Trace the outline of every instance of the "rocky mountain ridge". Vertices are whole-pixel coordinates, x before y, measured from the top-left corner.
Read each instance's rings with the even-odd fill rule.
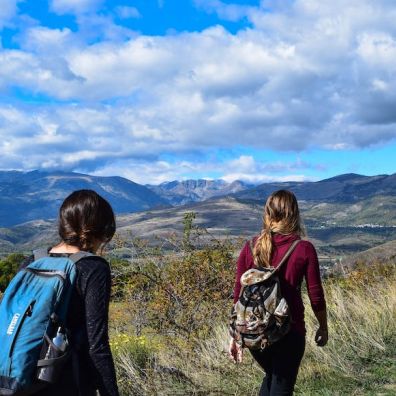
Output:
[[[210,198],[224,196],[237,193],[244,190],[255,187],[254,185],[238,180],[229,183],[221,179],[213,180],[200,179],[196,180],[190,180],[165,182],[157,186],[153,185],[145,185],[157,194],[168,201],[172,205],[182,205],[194,202],[200,202]]]

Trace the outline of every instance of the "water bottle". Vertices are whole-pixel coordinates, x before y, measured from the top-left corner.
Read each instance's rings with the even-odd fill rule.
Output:
[[[49,359],[57,358],[63,355],[67,349],[68,343],[66,335],[63,331],[61,327],[59,327],[54,338],[52,338],[52,344],[49,344],[45,355],[44,360]],[[38,373],[37,378],[43,381],[47,382],[52,383],[56,382],[60,372],[61,366],[52,364],[52,365],[45,366],[38,369]]]
[[[61,327],[59,327],[57,331],[56,335],[52,340],[53,344],[62,352],[65,352],[67,345],[67,339],[65,333],[63,332]]]

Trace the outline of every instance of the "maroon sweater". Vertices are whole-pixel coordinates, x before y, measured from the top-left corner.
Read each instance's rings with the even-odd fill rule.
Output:
[[[305,335],[304,311],[304,307],[301,295],[301,285],[304,277],[306,280],[307,289],[312,309],[316,312],[324,310],[326,306],[320,275],[319,266],[316,250],[312,244],[308,241],[303,240],[297,246],[287,261],[281,269],[279,275],[282,295],[288,303],[290,308],[292,320],[291,329]],[[249,246],[249,242],[246,243],[241,251],[237,262],[236,277],[234,292],[234,303],[238,300],[241,287],[240,282],[240,278],[244,272],[254,267],[253,257]],[[274,246],[272,260],[272,265],[276,268],[293,241],[300,238],[296,234],[286,235],[274,234],[273,241]]]

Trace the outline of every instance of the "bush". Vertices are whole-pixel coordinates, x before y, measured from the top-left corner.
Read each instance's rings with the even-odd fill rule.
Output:
[[[136,245],[131,259],[127,262],[115,261],[116,273],[114,279],[114,284],[117,296],[128,302],[130,318],[134,326],[135,334],[140,335],[143,329],[148,327],[160,334],[181,337],[185,339],[198,341],[210,333],[214,322],[226,316],[231,306],[232,289],[235,270],[234,266],[233,247],[227,240],[221,241],[211,237],[205,231],[193,226],[194,215],[187,213],[184,222],[185,229],[182,239],[173,241],[174,246],[180,246],[180,250],[171,252],[165,250],[159,247],[150,248],[142,243]],[[204,236],[205,244],[201,243]]]
[[[0,261],[0,292],[4,293],[5,290],[11,280],[15,275],[21,263],[25,257],[23,254],[17,253],[13,253],[8,256]]]

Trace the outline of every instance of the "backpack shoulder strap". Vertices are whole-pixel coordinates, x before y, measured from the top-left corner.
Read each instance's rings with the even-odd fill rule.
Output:
[[[298,244],[301,240],[299,239],[297,240],[295,240],[291,245],[276,268],[274,269],[273,273],[278,272],[284,264],[288,259]]]
[[[43,249],[39,249],[33,250],[34,261],[35,261],[42,258],[50,256],[48,254],[48,253],[47,249],[41,248]]]
[[[295,241],[294,241],[289,248],[279,264],[274,270],[273,273],[279,271],[284,264],[292,253],[298,244],[301,240],[299,239]],[[254,246],[253,241],[251,238],[249,241],[249,246],[251,253],[253,257],[254,263],[258,268],[263,268],[261,265],[256,263],[253,253]]]
[[[79,252],[71,254],[68,258],[75,263],[76,263],[83,258],[88,257],[99,257],[89,252],[83,251],[79,251]],[[35,261],[45,257],[49,257],[49,253],[48,253],[47,249],[37,249],[33,251],[34,258],[34,262]]]
[[[69,256],[69,259],[75,263],[76,263],[80,260],[86,257],[99,257],[89,252],[84,251],[80,251],[78,252],[73,254]]]

